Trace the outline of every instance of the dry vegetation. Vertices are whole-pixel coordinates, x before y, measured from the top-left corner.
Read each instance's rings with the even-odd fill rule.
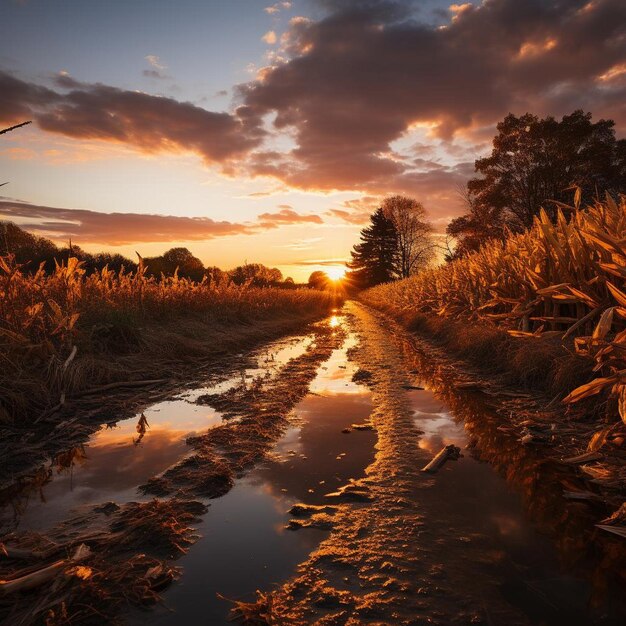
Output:
[[[10,255],[0,259],[0,422],[22,424],[46,418],[64,405],[70,396],[98,386],[110,385],[169,375],[166,364],[195,357],[216,357],[242,345],[266,338],[276,332],[322,315],[333,306],[333,296],[320,291],[303,289],[290,290],[236,286],[228,282],[213,284],[174,277],[149,278],[142,266],[136,273],[114,272],[106,268],[87,276],[79,260],[72,258],[49,275],[41,269],[33,275],[23,271]]]
[[[425,271],[409,279],[372,288],[362,295],[365,301],[415,325],[424,324],[424,318],[437,318],[440,330],[443,319],[455,327],[456,345],[463,344],[462,334],[477,340],[476,326],[488,338],[475,348],[484,352],[480,357],[502,362],[519,357],[519,351],[512,347],[513,338],[525,346],[524,357],[532,367],[533,360],[545,357],[552,366],[566,354],[560,346],[564,345],[580,358],[575,362],[592,365],[590,375],[582,384],[567,387],[571,381],[582,382],[560,372],[563,381],[553,387],[568,394],[564,401],[572,403],[607,390],[616,399],[621,417],[626,422],[626,199],[622,197],[619,203],[608,197],[585,210],[561,204],[554,224],[543,210],[529,231],[509,237],[505,242],[493,241],[482,247],[479,251],[441,267]],[[508,332],[509,340],[502,340],[503,331]],[[506,353],[499,353],[497,341]],[[572,366],[570,359],[563,369]]]

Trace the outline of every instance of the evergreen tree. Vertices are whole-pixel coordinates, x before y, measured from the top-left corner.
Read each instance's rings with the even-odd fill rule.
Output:
[[[360,288],[364,288],[391,281],[398,277],[396,270],[397,266],[398,236],[396,228],[392,220],[387,218],[381,207],[370,218],[370,225],[363,229],[360,236],[361,242],[353,247],[352,260],[347,266],[352,270],[349,276],[350,281]]]

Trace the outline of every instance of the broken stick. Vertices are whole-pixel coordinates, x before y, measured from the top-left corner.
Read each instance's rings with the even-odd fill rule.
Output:
[[[457,460],[460,456],[460,448],[452,444],[448,444],[420,471],[428,473],[435,473],[444,465],[447,460]]]

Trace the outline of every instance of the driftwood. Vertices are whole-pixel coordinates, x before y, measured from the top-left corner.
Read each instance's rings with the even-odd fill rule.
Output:
[[[428,473],[435,473],[444,465],[447,460],[457,460],[460,456],[460,448],[452,444],[448,444],[420,471]]]

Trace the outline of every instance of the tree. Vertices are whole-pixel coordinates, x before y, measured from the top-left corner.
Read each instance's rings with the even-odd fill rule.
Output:
[[[448,245],[445,256],[446,260],[450,261],[463,256],[472,251],[477,250],[486,240],[495,239],[504,239],[507,231],[507,226],[501,209],[477,203],[471,194],[465,188],[460,194],[468,210],[466,214],[451,220],[446,229],[446,241]],[[454,246],[450,245],[450,239],[457,243]]]
[[[331,281],[327,273],[323,271],[318,270],[311,273],[308,280],[308,287],[321,290],[325,290],[329,288],[331,284]]]
[[[370,225],[362,230],[360,236],[361,242],[355,245],[351,254],[352,260],[348,265],[351,271],[347,280],[358,287],[363,288],[391,281],[398,277],[397,267],[398,251],[398,235],[395,225],[385,214],[382,208],[378,208],[370,217]]]
[[[0,256],[9,254],[13,254],[17,263],[25,265],[27,271],[36,271],[41,263],[44,263],[47,271],[52,271],[54,267],[54,260],[60,253],[58,247],[49,239],[31,234],[11,222],[0,222]]]
[[[96,270],[100,270],[106,267],[110,270],[119,273],[123,269],[127,272],[135,272],[137,268],[137,264],[130,259],[118,253],[99,252],[88,256],[90,257],[85,263],[87,274],[91,273]]]
[[[238,285],[249,284],[256,287],[263,287],[273,285],[282,281],[282,273],[276,268],[271,268],[259,263],[247,263],[228,272],[232,281]]]
[[[173,276],[178,269],[178,276],[182,278],[189,278],[196,281],[201,281],[204,275],[205,270],[201,260],[194,256],[187,248],[181,247],[177,247],[169,250],[159,257],[146,258],[144,261],[149,275],[159,276],[162,274],[166,276]]]
[[[384,215],[394,224],[397,235],[397,274],[402,278],[407,278],[423,267],[432,259],[434,251],[434,244],[432,238],[432,226],[425,220],[426,212],[422,204],[412,198],[399,195],[393,195],[384,200],[382,208]]]
[[[571,203],[572,187],[580,187],[582,194],[582,203],[587,204],[606,191],[617,194],[626,192],[626,140],[615,140],[614,121],[601,119],[593,124],[591,114],[578,110],[558,121],[551,117],[542,119],[528,113],[519,117],[510,114],[498,125],[491,155],[475,161],[475,169],[481,176],[468,181],[469,212],[449,224],[448,233],[457,237],[459,244],[456,257],[476,249],[488,238],[503,236],[507,229],[517,233],[529,228],[542,206],[553,219],[556,214],[557,202]]]
[[[228,273],[216,266],[206,267],[204,274],[209,284],[213,285],[226,284],[229,282],[229,278]]]

